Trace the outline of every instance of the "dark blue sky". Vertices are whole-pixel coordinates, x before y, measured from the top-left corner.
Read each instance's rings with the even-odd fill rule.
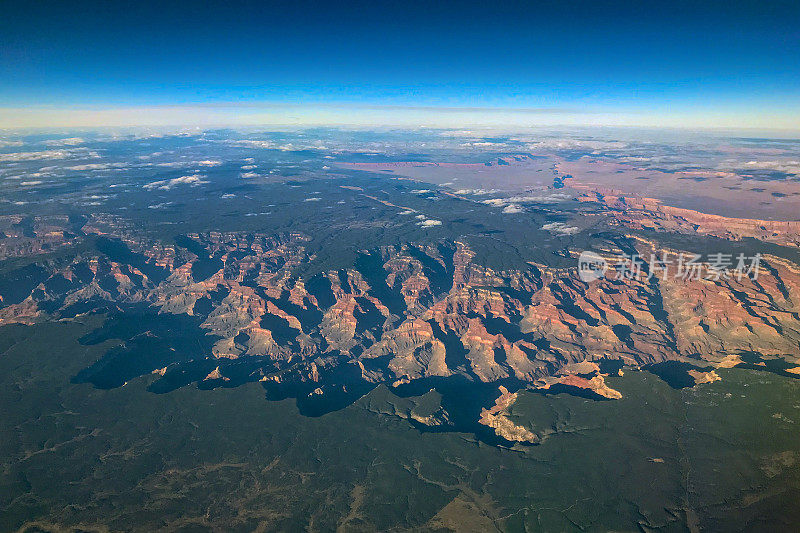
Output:
[[[631,109],[663,112],[709,107],[744,113],[759,109],[779,113],[800,108],[800,1],[721,2],[435,2],[370,2],[341,4],[314,2],[168,2],[75,2],[4,2],[0,19],[0,106],[71,105],[131,106],[253,101],[306,103],[333,102],[403,105],[537,107],[610,111]]]

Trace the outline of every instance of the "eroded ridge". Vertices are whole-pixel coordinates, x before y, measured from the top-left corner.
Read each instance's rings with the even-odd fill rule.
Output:
[[[117,337],[125,341],[75,378],[107,388],[148,373],[160,376],[150,389],[161,393],[194,382],[202,387],[233,386],[250,381],[262,381],[269,398],[295,397],[303,411],[314,415],[348,404],[381,383],[396,388],[427,380],[458,378],[477,383],[503,385],[508,396],[525,387],[544,392],[565,391],[611,400],[621,395],[604,381],[623,366],[683,373],[689,384],[716,381],[714,368],[741,365],[797,376],[800,336],[800,271],[789,261],[767,256],[759,278],[681,279],[666,277],[581,281],[575,269],[558,269],[531,264],[528,269],[496,271],[476,263],[468,245],[462,241],[404,245],[361,251],[352,267],[305,276],[297,273],[316,258],[304,248],[309,239],[302,234],[212,233],[181,235],[172,244],[148,240],[122,224],[89,219],[72,238],[94,243],[73,256],[29,264],[9,276],[23,281],[3,293],[0,323],[33,323],[42,317],[67,318],[98,310],[110,313],[109,326],[84,341],[95,342]],[[486,405],[490,426],[536,441],[502,421],[502,410]],[[115,310],[135,311],[134,316],[155,317],[115,326]],[[657,243],[630,240],[640,253],[659,253]],[[53,221],[46,221],[47,236],[66,230],[53,229]],[[133,352],[146,348],[146,357]]]

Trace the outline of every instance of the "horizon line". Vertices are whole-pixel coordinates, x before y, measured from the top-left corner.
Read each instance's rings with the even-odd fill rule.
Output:
[[[642,108],[626,109],[602,109],[595,107],[543,106],[533,107],[495,106],[413,105],[340,102],[222,101],[122,105],[108,104],[43,104],[31,106],[0,106],[0,129],[7,130],[61,128],[166,127],[240,127],[245,126],[300,127],[407,127],[453,129],[464,128],[511,129],[515,130],[542,127],[621,127],[688,130],[758,130],[800,134],[800,112],[773,113],[737,112],[721,109],[688,109],[669,111]]]

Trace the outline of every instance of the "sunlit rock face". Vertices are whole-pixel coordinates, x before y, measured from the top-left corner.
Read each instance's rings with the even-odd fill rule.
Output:
[[[730,239],[738,239],[749,237],[788,246],[800,246],[800,221],[793,220],[789,221],[751,218],[736,218],[704,213],[694,210],[665,205],[657,199],[642,197],[626,197],[613,193],[593,191],[582,195],[577,199],[584,202],[598,203],[609,209],[611,214],[622,224],[630,228],[642,228],[690,234],[694,233]]]
[[[511,440],[536,441],[533,436],[520,433],[503,415],[517,389],[525,387],[544,392],[567,391],[601,399],[618,399],[621,394],[605,384],[607,362],[639,368],[680,361],[690,384],[718,380],[714,366],[746,365],[777,368],[788,374],[796,367],[800,337],[800,272],[788,262],[767,256],[757,279],[684,280],[671,277],[617,279],[612,275],[586,284],[573,269],[558,269],[532,264],[526,269],[496,271],[476,263],[473,251],[463,241],[385,247],[361,252],[351,267],[303,276],[297,270],[314,259],[304,248],[309,239],[303,234],[270,235],[231,233],[188,234],[169,244],[148,241],[111,220],[90,220],[84,224],[82,234],[96,239],[96,247],[68,260],[52,261],[27,274],[28,291],[2,303],[0,323],[33,323],[42,316],[66,318],[94,310],[137,309],[139,313],[176,318],[175,327],[186,328],[186,342],[170,341],[170,330],[135,329],[131,338],[159,337],[167,343],[136,364],[136,372],[116,353],[86,371],[79,378],[103,387],[117,364],[125,368],[125,379],[154,372],[162,377],[152,388],[162,392],[194,381],[208,388],[261,380],[271,397],[292,397],[321,404],[328,397],[339,398],[324,410],[351,401],[381,382],[395,387],[429,379],[463,378],[478,383],[501,383],[510,386],[480,420]],[[68,232],[50,220],[41,230],[56,243]],[[641,253],[659,253],[654,242],[633,241]]]

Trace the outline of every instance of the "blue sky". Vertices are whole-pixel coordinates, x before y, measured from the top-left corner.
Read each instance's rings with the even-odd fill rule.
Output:
[[[800,5],[797,1],[723,2],[379,2],[340,4],[316,2],[78,2],[20,2],[4,5],[0,26],[0,109],[24,123],[25,110],[41,114],[72,109],[78,112],[161,108],[182,109],[188,118],[212,107],[220,120],[253,115],[258,104],[303,104],[312,118],[318,105],[343,105],[348,111],[336,114],[375,116],[358,106],[401,106],[419,114],[422,107],[527,109],[527,116],[578,117],[657,124],[697,126],[715,119],[722,125],[790,127],[800,122]]]

